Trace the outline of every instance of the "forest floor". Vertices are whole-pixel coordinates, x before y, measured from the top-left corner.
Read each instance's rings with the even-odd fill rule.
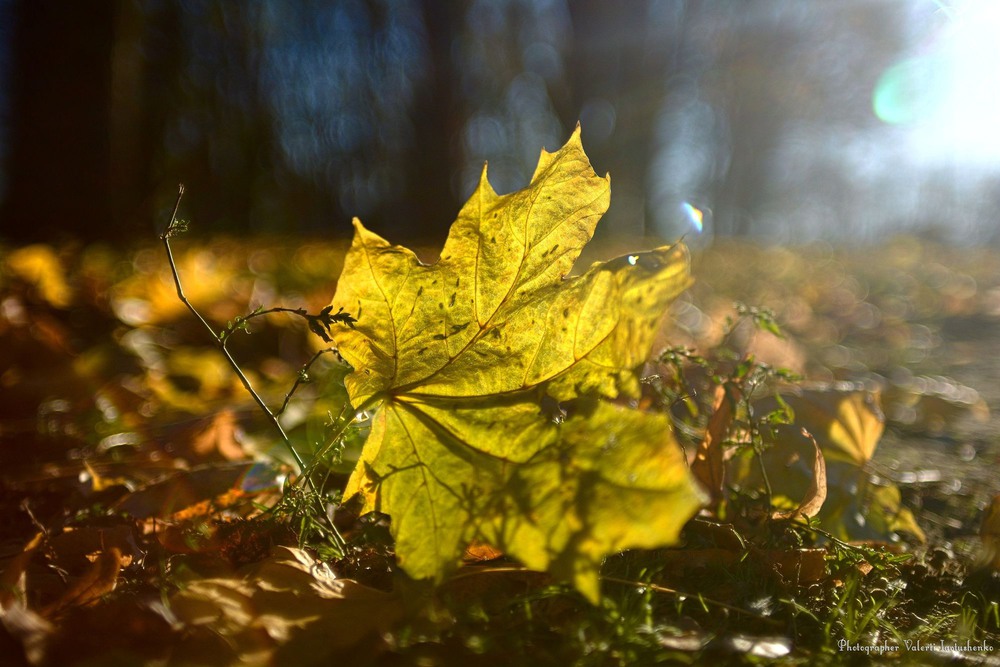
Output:
[[[457,665],[473,660],[526,665],[692,664],[708,658],[734,664],[838,663],[873,656],[902,664],[1000,664],[1000,504],[1000,250],[954,247],[903,237],[874,248],[766,248],[724,241],[693,254],[694,287],[674,305],[664,344],[686,346],[707,357],[723,343],[770,366],[792,369],[815,386],[877,392],[885,416],[873,455],[863,466],[864,486],[898,493],[897,514],[911,512],[916,525],[863,511],[838,523],[734,530],[726,521],[697,519],[676,548],[618,554],[604,563],[601,605],[591,605],[571,589],[484,548],[467,552],[465,565],[439,588],[410,580],[396,566],[386,517],[359,517],[347,507],[328,506],[348,546],[341,549],[294,479],[294,464],[211,341],[176,296],[168,266],[158,246],[123,251],[101,246],[3,248],[0,265],[0,665],[187,665],[290,664]],[[345,410],[344,369],[298,318],[275,314],[232,338],[232,351],[271,409],[286,404],[280,422],[303,457],[322,461],[324,491],[342,490],[365,435],[361,427],[332,449],[326,445],[331,423]],[[320,311],[333,295],[345,248],[343,244],[183,239],[177,265],[189,298],[219,330],[259,304]],[[756,330],[735,316],[733,302],[772,309],[784,337]],[[831,476],[848,507],[859,489]],[[315,358],[307,382],[296,383],[304,364]]]

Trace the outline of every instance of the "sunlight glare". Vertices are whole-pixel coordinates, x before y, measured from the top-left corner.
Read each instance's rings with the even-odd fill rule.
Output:
[[[885,70],[873,92],[873,110],[879,119],[890,125],[910,125],[913,129],[914,147],[920,155],[931,160],[941,159],[1000,164],[1000,69],[1000,3],[995,0],[966,0],[947,7],[947,32],[938,35],[931,49],[918,56],[899,61]]]

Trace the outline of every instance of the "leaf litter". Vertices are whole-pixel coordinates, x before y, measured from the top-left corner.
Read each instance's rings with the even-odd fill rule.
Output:
[[[392,664],[397,658],[443,665],[482,659],[556,665],[599,654],[606,665],[695,656],[813,659],[864,621],[869,640],[892,632],[935,632],[910,625],[917,615],[955,633],[958,600],[976,639],[996,637],[995,520],[987,494],[957,540],[922,548],[920,536],[942,543],[933,513],[907,504],[938,499],[939,482],[915,482],[879,463],[885,426],[876,402],[884,400],[891,436],[958,432],[989,416],[983,397],[931,364],[906,362],[913,341],[935,345],[934,307],[948,314],[940,328],[990,324],[989,266],[981,255],[953,265],[978,273],[980,291],[950,294],[950,276],[902,297],[882,292],[876,277],[868,294],[847,279],[839,287],[795,256],[726,249],[738,274],[705,265],[723,252],[701,254],[694,296],[682,295],[671,316],[676,341],[691,333],[706,366],[684,362],[682,383],[639,382],[660,310],[687,285],[687,256],[680,246],[624,255],[567,280],[569,258],[590,235],[604,196],[575,135],[562,150],[543,154],[537,173],[573,174],[559,214],[574,230],[558,249],[526,243],[524,200],[544,201],[545,185],[500,197],[483,180],[437,264],[425,265],[360,226],[354,244],[375,262],[400,263],[414,277],[380,313],[377,298],[360,303],[352,288],[327,301],[343,252],[308,244],[287,251],[296,261],[275,261],[282,249],[242,247],[226,240],[180,256],[184,273],[209,276],[191,291],[217,321],[239,322],[256,308],[252,294],[300,291],[288,308],[320,313],[322,331],[345,349],[358,342],[350,370],[322,356],[292,403],[301,445],[322,440],[347,400],[373,415],[349,429],[325,466],[329,486],[359,490],[364,509],[387,511],[360,518],[351,503],[331,506],[348,540],[348,554],[333,554],[307,536],[308,527],[266,512],[292,469],[279,462],[235,382],[218,368],[164,282],[164,266],[148,251],[127,268],[90,249],[67,265],[68,252],[35,247],[3,264],[0,333],[4,340],[1,512],[9,527],[0,541],[0,649],[32,664],[85,664],[109,660],[153,664],[307,664],[332,660]],[[393,415],[447,455],[428,466],[455,492],[462,530],[445,525],[405,542],[407,519],[392,503],[407,503],[396,437],[381,420]],[[280,403],[301,364],[321,349],[309,322],[246,320],[232,344],[259,368],[265,394]],[[695,497],[710,499],[700,518],[650,526],[649,499],[629,473],[657,459],[682,462],[687,451]],[[783,304],[790,342],[758,348],[747,327],[720,339],[704,326],[717,294],[746,300],[753,285],[763,285],[751,302]],[[837,380],[837,345],[858,356],[873,350],[914,370],[908,375],[877,362],[865,383],[792,386],[754,376],[781,353],[811,375]],[[462,274],[467,251],[491,233],[489,213],[506,206],[508,223],[498,237],[505,261]],[[502,437],[481,438],[510,419],[508,446],[482,473],[467,476],[477,441],[489,452]],[[567,352],[549,332],[571,304],[581,345]],[[900,242],[881,266],[913,266],[915,254],[944,251]],[[301,340],[303,353],[291,362],[265,352],[278,338]],[[896,297],[914,303],[913,319],[871,318],[873,308],[892,314]],[[501,357],[517,348],[519,386],[505,387]],[[599,606],[585,604],[558,581],[570,580],[593,601],[602,580]],[[476,287],[479,274],[508,287],[495,293]],[[232,259],[256,252],[256,271],[242,270]],[[660,295],[644,305],[647,280],[662,283]],[[280,279],[259,271],[262,265],[293,267]],[[846,324],[849,336],[831,340],[831,323]],[[414,306],[425,295],[430,307],[415,315],[398,306]],[[793,417],[764,423],[784,403]],[[555,270],[533,264],[547,250]],[[72,327],[90,312],[86,335]],[[444,582],[430,589],[418,580],[425,575]],[[398,325],[396,339],[384,337],[387,322]],[[979,571],[960,563],[978,555]]]

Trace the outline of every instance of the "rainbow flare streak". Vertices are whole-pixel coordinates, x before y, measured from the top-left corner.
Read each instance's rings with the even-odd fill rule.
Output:
[[[685,215],[699,234],[703,232],[703,223],[704,215],[702,211],[689,203],[685,201],[681,205]]]

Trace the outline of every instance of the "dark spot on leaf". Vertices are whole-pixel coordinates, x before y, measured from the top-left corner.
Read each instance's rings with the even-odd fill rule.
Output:
[[[428,348],[426,347],[424,347],[419,350],[418,350],[417,354],[423,354]]]
[[[444,303],[442,302],[440,302],[438,307],[440,308],[438,309],[444,309]]]
[[[567,318],[570,316],[570,312],[568,308],[567,308],[563,310],[563,316]]]
[[[455,305],[457,293],[453,293],[450,298],[449,305],[449,307],[453,307]]]
[[[437,334],[433,336],[434,341],[435,340],[443,340],[447,337],[443,334]]]
[[[471,323],[471,321],[464,324],[456,325],[451,326],[451,332],[452,334],[460,332],[467,328]]]
[[[423,291],[423,287],[418,288],[417,297],[419,297],[421,296]]]

